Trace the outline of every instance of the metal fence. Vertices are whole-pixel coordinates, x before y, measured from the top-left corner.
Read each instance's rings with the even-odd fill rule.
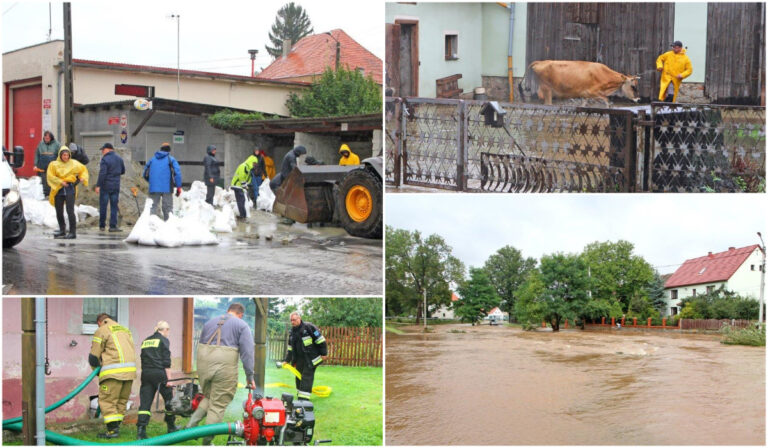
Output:
[[[328,357],[324,363],[328,365],[359,366],[370,366],[379,367],[383,366],[382,335],[381,328],[319,327],[326,340],[328,348]],[[288,329],[285,334],[280,337],[271,337],[267,344],[267,359],[271,361],[283,361],[287,350],[288,334]]]
[[[387,154],[386,179],[389,185],[414,185],[463,191],[514,192],[618,192],[653,191],[763,191],[765,187],[765,107],[661,104],[629,108],[593,108],[503,103],[463,100],[416,98],[386,98],[386,140]]]

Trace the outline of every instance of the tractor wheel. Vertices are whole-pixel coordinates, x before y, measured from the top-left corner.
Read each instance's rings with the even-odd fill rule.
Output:
[[[367,238],[378,239],[382,238],[382,182],[375,175],[364,169],[356,169],[348,173],[339,184],[339,194],[338,198],[339,210],[339,219],[343,227],[350,235]]]

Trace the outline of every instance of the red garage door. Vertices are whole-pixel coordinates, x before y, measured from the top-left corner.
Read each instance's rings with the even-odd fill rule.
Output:
[[[33,176],[34,157],[38,143],[42,140],[42,85],[36,85],[11,89],[13,99],[12,104],[13,110],[12,114],[13,132],[13,146],[23,146],[25,155],[24,164],[17,174],[24,177]]]

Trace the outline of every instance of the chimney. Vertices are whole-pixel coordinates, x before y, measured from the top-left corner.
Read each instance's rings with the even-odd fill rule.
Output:
[[[283,41],[282,50],[282,58],[286,58],[290,52],[292,46],[292,42],[291,39],[286,39]]]
[[[708,257],[711,258],[713,257],[713,255],[711,251],[709,252],[708,253]]]
[[[729,247],[728,250],[731,251],[735,250],[735,247]]]

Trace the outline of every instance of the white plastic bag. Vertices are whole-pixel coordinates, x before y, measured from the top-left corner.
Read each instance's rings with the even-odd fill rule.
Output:
[[[261,185],[259,189],[259,194],[257,198],[257,202],[256,207],[257,210],[264,210],[268,212],[272,212],[273,205],[275,200],[275,195],[269,186],[269,178],[266,178]]]

